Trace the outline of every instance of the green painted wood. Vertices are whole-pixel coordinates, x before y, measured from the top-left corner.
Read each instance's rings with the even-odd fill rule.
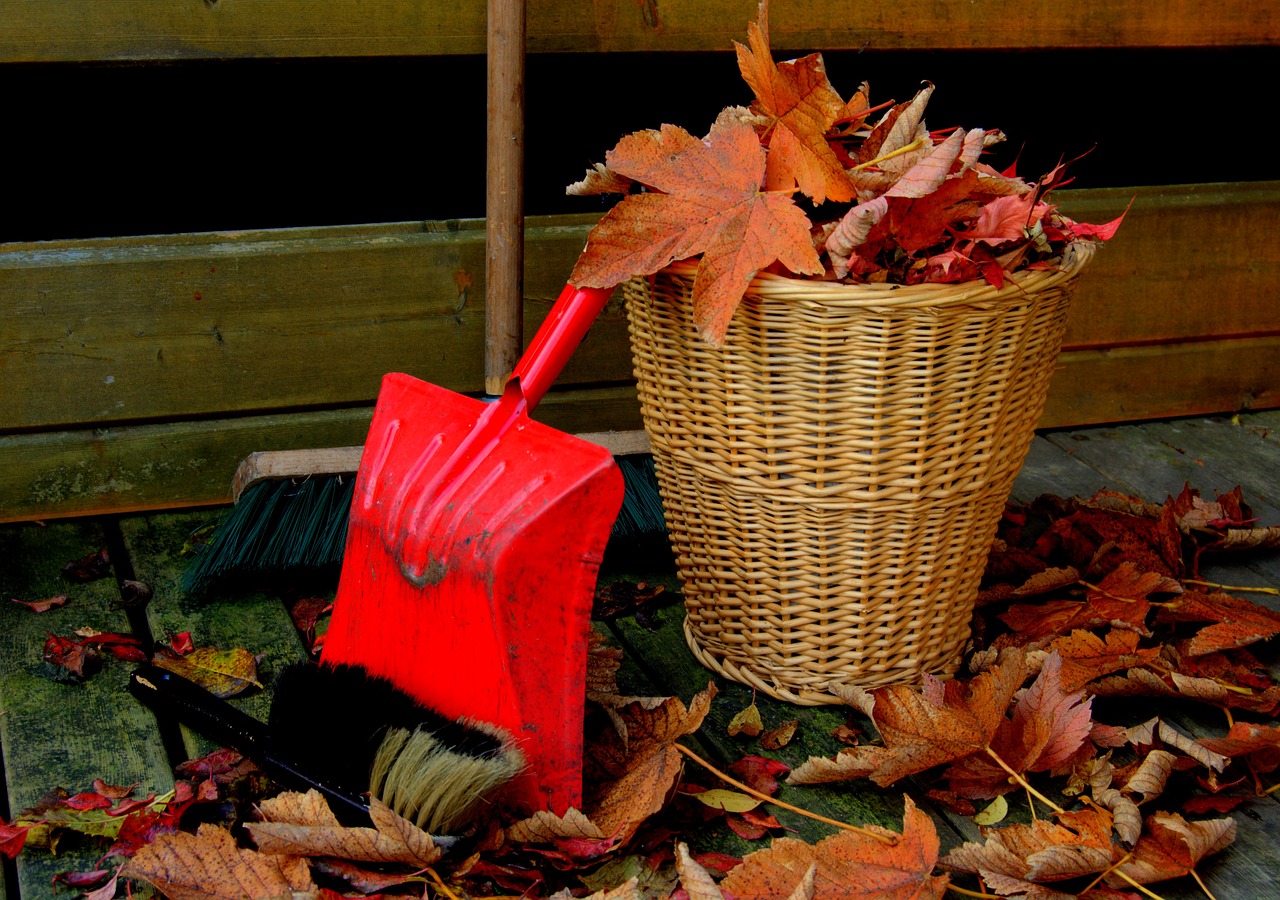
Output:
[[[139,60],[240,57],[370,56],[484,53],[486,29],[483,5],[453,2],[424,5],[408,0],[329,0],[321,6],[304,0],[220,0],[6,0],[0,4],[0,61]],[[1270,8],[1233,0],[1197,7],[1181,6],[1177,14],[1134,0],[1110,3],[1093,0],[1066,13],[1046,0],[932,4],[917,0],[895,4],[879,0],[852,8],[835,0],[820,0],[800,5],[776,4],[772,14],[773,45],[779,50],[814,47],[896,49],[1257,45],[1280,42],[1280,20]],[[649,0],[643,3],[597,3],[585,8],[569,0],[531,0],[528,11],[528,45],[531,52],[727,50],[756,14],[753,0]]]
[[[181,552],[191,533],[210,521],[208,513],[133,516],[122,520],[120,527],[138,579],[150,585],[154,594],[147,608],[147,619],[157,642],[184,631],[190,631],[196,646],[222,649],[245,648],[260,658],[258,676],[265,689],[252,689],[230,702],[263,722],[269,716],[271,689],[282,668],[307,658],[306,649],[279,596],[246,589],[220,589],[207,598],[195,599],[186,596],[177,585],[190,559]],[[183,739],[189,758],[198,758],[219,745],[183,727]],[[330,594],[337,585],[325,585]]]
[[[0,522],[22,521],[230,503],[232,477],[242,458],[255,451],[347,446],[363,443],[373,411],[366,406],[349,409],[211,420],[0,436]],[[642,424],[633,386],[622,386],[578,391],[554,391],[544,399],[534,418],[568,432],[639,429]]]
[[[126,692],[130,664],[110,658],[104,659],[102,669],[80,685],[53,682],[41,658],[48,632],[70,637],[76,629],[91,628],[106,632],[129,632],[129,623],[121,607],[114,577],[85,584],[70,584],[60,575],[63,564],[104,547],[104,533],[91,523],[46,526],[0,527],[0,727],[7,792],[11,809],[15,814],[33,805],[44,793],[61,786],[73,793],[91,789],[95,777],[120,786],[138,782],[137,796],[172,789],[173,777],[152,715]],[[92,869],[105,847],[69,841],[57,857],[33,848],[20,853],[17,862],[20,896],[26,900],[55,896],[49,879],[60,871]],[[66,593],[67,606],[36,615],[9,600],[45,598]]]
[[[483,391],[484,222],[468,221],[274,231],[0,245],[0,356],[10,393],[3,430],[49,430],[122,422],[371,403],[383,373],[399,370],[458,391]],[[546,315],[581,248],[585,219],[571,217],[530,225],[527,238],[536,249],[526,269],[526,319],[535,327]],[[615,351],[626,344],[624,315],[617,304],[604,313],[560,379],[561,385],[630,379],[630,358]]]

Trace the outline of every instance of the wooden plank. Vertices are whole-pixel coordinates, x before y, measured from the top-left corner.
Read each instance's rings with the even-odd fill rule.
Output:
[[[1037,427],[1046,428],[1205,414],[1280,406],[1280,334],[1260,337],[1062,352],[1050,386],[1045,409]]]
[[[129,517],[121,521],[120,526],[137,578],[152,587],[153,595],[145,613],[156,641],[164,641],[167,635],[190,631],[197,647],[245,648],[259,657],[259,679],[266,687],[263,691],[252,690],[230,701],[249,715],[267,721],[273,684],[284,666],[307,659],[306,649],[280,597],[249,590],[221,589],[214,595],[196,600],[183,594],[178,583],[190,560],[180,553],[191,532],[209,521],[208,513]],[[219,745],[183,727],[183,739],[188,758],[199,758]],[[330,594],[336,585],[328,586]]]
[[[3,0],[0,4],[0,61],[157,60],[238,57],[398,56],[484,53],[486,28],[483,4],[456,2],[423,5],[411,0],[328,0],[323,5],[305,0],[220,0]],[[1280,19],[1273,8],[1236,0],[1181,5],[1175,10],[1131,0],[1110,3],[1094,0],[1073,6],[1069,14],[1047,0],[990,0],[981,4],[871,1],[852,8],[839,0],[817,0],[804,4],[775,6],[772,15],[773,45],[779,50],[802,48],[940,49],[1050,47],[1242,46],[1280,43]],[[724,50],[756,15],[754,0],[650,0],[644,3],[596,3],[585,9],[573,0],[529,0],[528,45],[530,52],[661,51]]]
[[[1280,282],[1280,243],[1269,230],[1256,228],[1258,222],[1280,220],[1280,182],[1217,184],[1069,191],[1060,195],[1062,209],[1079,221],[1101,223],[1115,218],[1133,201],[1116,236],[1097,254],[1079,283],[1063,349],[1084,349],[1232,337],[1280,334],[1280,303],[1275,302]]]
[[[0,364],[8,387],[4,430],[48,429],[114,422],[371,403],[383,372],[403,371],[460,392],[483,390],[484,222],[474,221],[428,223],[6,245],[0,248]],[[526,319],[531,330],[543,320],[582,246],[586,217],[568,217],[530,226],[529,239],[537,249],[526,270]],[[626,345],[624,313],[616,302],[604,312],[559,383],[629,380],[630,359],[615,352]]]
[[[48,633],[71,637],[75,630],[87,627],[106,632],[130,631],[114,577],[83,584],[72,584],[61,577],[61,566],[105,546],[104,534],[94,524],[0,527],[0,670],[0,734],[10,808],[15,814],[33,805],[46,792],[61,786],[73,793],[91,789],[95,777],[120,786],[138,782],[138,796],[171,790],[173,778],[153,716],[126,692],[129,664],[106,657],[101,670],[79,685],[54,682],[41,656]],[[51,878],[57,872],[93,869],[104,847],[92,845],[73,850],[71,840],[57,857],[36,849],[22,852],[16,861],[22,898],[53,897]],[[40,599],[66,593],[66,606],[37,615],[7,598]]]
[[[368,406],[350,409],[15,435],[0,436],[0,522],[23,521],[230,503],[233,476],[242,459],[255,451],[337,447],[363,443],[373,411]],[[545,397],[534,418],[563,431],[574,433],[604,429],[630,431],[641,427],[638,403],[631,385],[578,391],[554,391]]]

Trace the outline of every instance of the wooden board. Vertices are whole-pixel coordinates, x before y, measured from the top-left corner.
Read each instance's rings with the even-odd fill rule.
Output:
[[[351,409],[67,431],[0,436],[0,522],[210,505],[230,502],[232,478],[241,460],[254,451],[346,446],[363,443],[373,411],[368,406]],[[642,427],[634,387],[620,386],[592,390],[551,392],[536,411],[535,418],[568,433],[601,430],[628,431]]]
[[[116,785],[138,784],[135,797],[170,790],[174,781],[153,715],[128,694],[126,686],[131,664],[106,656],[101,669],[79,685],[55,682],[41,657],[48,633],[71,637],[80,628],[126,633],[130,630],[114,576],[81,585],[68,582],[61,575],[62,565],[106,546],[103,531],[94,524],[65,524],[46,527],[30,526],[0,528],[0,733],[9,806],[15,814],[32,806],[44,793],[61,786],[72,793],[90,790],[95,777]],[[77,850],[72,837],[58,856],[36,851],[22,853],[16,861],[22,898],[53,897],[52,876],[59,872],[92,870],[104,847],[86,843]],[[8,598],[41,599],[65,593],[69,600],[64,607],[36,615]]]
[[[424,5],[413,0],[327,0],[322,5],[305,0],[5,0],[0,3],[0,61],[147,60],[235,57],[381,56],[484,53],[486,31],[483,5],[455,2]],[[774,48],[920,49],[1054,47],[1240,46],[1276,43],[1280,38],[1280,19],[1271,7],[1234,0],[1178,8],[1176,15],[1161,6],[1126,0],[1113,3],[1091,0],[1068,11],[1046,0],[945,4],[871,2],[852,7],[837,0],[817,0],[802,4],[775,4],[771,17]],[[531,0],[528,11],[530,52],[727,50],[756,14],[754,0],[648,0],[642,3],[595,3],[585,8],[572,0]]]

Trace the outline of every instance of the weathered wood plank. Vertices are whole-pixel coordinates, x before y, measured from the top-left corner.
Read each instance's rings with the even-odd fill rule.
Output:
[[[1280,406],[1280,334],[1260,337],[1189,342],[1089,350],[1069,350],[1061,353],[1038,428],[1047,428],[1205,414]]]
[[[403,371],[458,391],[483,391],[484,222],[438,223],[8,245],[0,248],[0,365],[9,389],[3,429],[46,429],[111,422],[371,403],[383,372]],[[582,244],[582,217],[530,226],[528,239],[535,248],[526,271],[526,321],[535,329],[558,294]],[[602,315],[559,383],[629,379],[630,358],[615,351],[626,342],[624,314],[616,303]]]
[[[130,664],[106,657],[101,670],[81,684],[55,683],[41,656],[48,633],[72,637],[75,630],[87,627],[106,632],[129,632],[129,623],[118,603],[120,596],[114,577],[76,585],[61,577],[61,566],[105,546],[103,531],[91,524],[65,524],[44,528],[33,526],[0,528],[0,728],[9,804],[15,814],[33,805],[44,793],[61,786],[73,793],[91,789],[95,777],[117,785],[139,784],[139,796],[171,790],[174,780],[152,715],[126,692]],[[32,900],[55,895],[50,878],[60,871],[93,869],[104,847],[88,845],[76,850],[72,839],[57,856],[35,849],[22,853],[16,860],[21,897]],[[36,615],[8,598],[41,599],[67,593],[67,606]]]
[[[241,460],[254,451],[346,446],[363,443],[373,411],[368,406],[351,409],[16,435],[0,436],[0,522],[177,508],[230,502],[232,477]],[[634,387],[624,386],[580,391],[554,391],[545,397],[534,418],[571,434],[604,429],[626,431],[642,427]]]
[[[5,0],[0,3],[0,61],[150,60],[235,57],[395,56],[484,53],[486,29],[483,5],[455,2],[424,5],[410,0],[330,0],[322,5],[304,0],[221,0]],[[820,0],[803,4],[776,4],[771,16],[775,49],[814,48],[939,49],[958,48],[1221,46],[1270,44],[1280,41],[1280,19],[1270,7],[1230,0],[1198,5],[1181,4],[1176,11],[1131,0],[1109,3],[1093,0],[1066,13],[1046,0],[940,4],[872,2],[852,8],[838,0]],[[754,0],[667,0],[642,3],[595,3],[586,9],[571,0],[531,0],[528,12],[528,45],[531,52],[723,50],[740,37],[755,13]]]
[[[1120,215],[1132,198],[1133,202],[1117,235],[1098,253],[1079,283],[1063,349],[1086,349],[1280,333],[1280,303],[1274,302],[1280,282],[1280,242],[1255,223],[1280,220],[1280,182],[1245,184],[1215,184],[1066,191],[1059,196],[1063,210],[1082,222],[1103,223]]]
[[[138,579],[150,585],[154,594],[145,612],[153,634],[159,642],[169,635],[189,630],[197,647],[213,647],[224,650],[243,647],[259,657],[259,678],[265,690],[252,690],[230,702],[249,714],[265,722],[269,714],[272,685],[284,666],[307,659],[306,649],[280,597],[252,591],[224,589],[207,598],[193,599],[179,589],[179,581],[190,560],[180,552],[190,533],[208,521],[209,516],[203,513],[128,517],[119,524]],[[189,758],[199,758],[219,745],[182,727],[185,747]]]

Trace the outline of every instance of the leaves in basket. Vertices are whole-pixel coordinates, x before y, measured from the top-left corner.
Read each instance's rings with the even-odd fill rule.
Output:
[[[701,255],[693,286],[694,324],[701,336],[719,344],[752,276],[777,261],[795,273],[821,274],[822,268],[809,236],[809,221],[788,195],[763,191],[766,157],[753,128],[746,124],[715,125],[704,142],[675,125],[625,136],[607,156],[608,169],[656,189],[652,192],[629,195],[598,223],[570,278],[576,286],[608,288],[638,273],[654,273],[674,261]]]

